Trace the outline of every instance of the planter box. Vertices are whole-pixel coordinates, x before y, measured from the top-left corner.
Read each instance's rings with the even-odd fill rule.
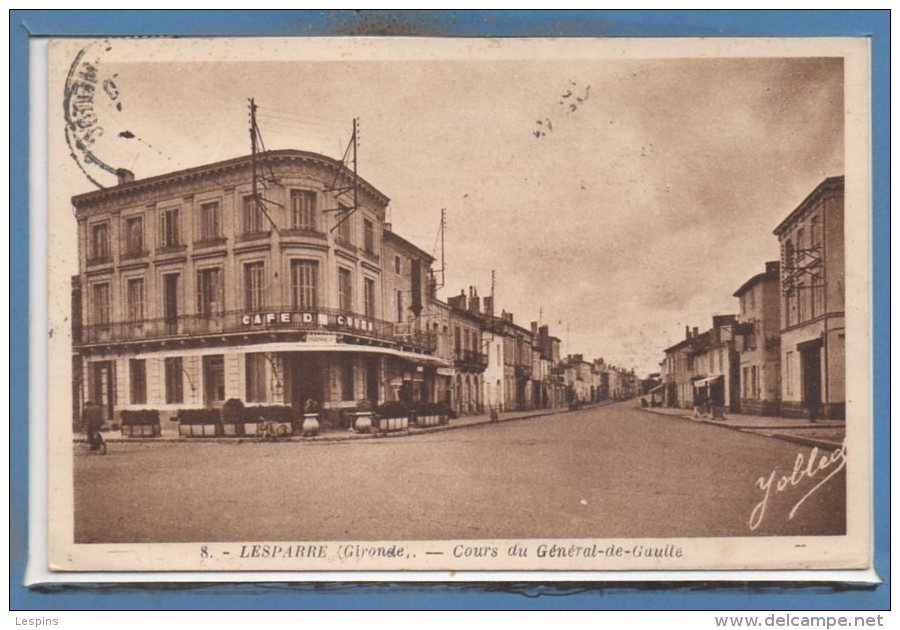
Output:
[[[396,418],[380,418],[378,421],[378,427],[380,431],[385,432],[406,431],[409,427],[409,417],[398,417]]]
[[[217,424],[179,424],[179,435],[183,437],[214,437],[218,435]]]
[[[441,420],[441,416],[435,415],[429,415],[425,416],[417,416],[416,423],[419,428],[431,427],[436,426],[442,424]]]
[[[240,435],[243,428],[243,423],[222,423],[222,435],[226,437],[236,437]]]
[[[123,437],[136,438],[146,438],[159,437],[161,434],[161,428],[159,423],[154,424],[134,425],[121,425],[121,434]]]

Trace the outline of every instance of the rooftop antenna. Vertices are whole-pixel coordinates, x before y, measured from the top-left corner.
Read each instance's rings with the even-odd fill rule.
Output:
[[[336,173],[332,185],[324,190],[334,193],[338,198],[347,193],[352,193],[352,206],[340,205],[335,208],[324,210],[324,212],[335,212],[337,221],[330,231],[335,232],[359,207],[358,190],[358,155],[359,133],[359,119],[355,117],[352,122],[353,126],[351,137],[341,159],[341,163]],[[347,165],[348,161],[352,162],[352,172]]]
[[[249,98],[250,122],[251,158],[252,180],[252,198],[254,203],[274,229],[276,233],[280,234],[280,230],[268,211],[267,202],[280,206],[281,204],[265,198],[259,191],[259,182],[261,181],[265,190],[268,181],[275,182],[275,177],[268,159],[268,155],[257,123],[256,113],[257,107],[254,98]],[[266,179],[264,174],[260,174],[258,166],[258,156],[260,144],[263,149],[263,158],[270,175],[270,180]]]
[[[435,288],[439,289],[445,287],[445,273],[446,269],[445,254],[445,240],[446,218],[446,208],[442,208],[441,213],[440,230],[439,228],[440,236],[441,262],[441,268],[435,271],[440,274],[440,284]]]

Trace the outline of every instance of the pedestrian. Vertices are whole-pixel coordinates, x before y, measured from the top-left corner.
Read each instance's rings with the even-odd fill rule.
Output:
[[[99,447],[99,434],[103,424],[103,412],[101,406],[89,400],[84,403],[82,413],[82,421],[87,438],[91,450],[97,450]]]

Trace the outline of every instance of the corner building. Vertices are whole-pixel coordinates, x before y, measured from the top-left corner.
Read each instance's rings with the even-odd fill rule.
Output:
[[[781,383],[782,415],[796,417],[840,419],[845,418],[845,356],[844,176],[824,179],[774,230],[780,244],[781,332]]]
[[[265,211],[254,202],[252,158],[248,156],[140,180],[121,170],[119,185],[73,197],[78,224],[79,274],[73,280],[73,332],[76,396],[100,403],[110,420],[126,409],[157,408],[162,418],[175,418],[178,409],[220,406],[231,397],[249,404],[286,404],[300,408],[310,397],[322,404],[326,422],[341,424],[360,398],[380,402],[417,396],[414,377],[447,363],[435,355],[435,335],[422,324],[423,301],[428,300],[431,258],[406,257],[396,270],[397,253],[385,257],[387,196],[360,177],[357,183],[357,207],[352,213],[353,192],[332,190],[336,177],[353,178],[339,162],[321,155],[289,149],[262,154],[266,170]]]

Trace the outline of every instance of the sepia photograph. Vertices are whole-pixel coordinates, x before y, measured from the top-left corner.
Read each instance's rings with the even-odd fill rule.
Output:
[[[469,39],[467,38],[69,39],[50,42],[47,110],[49,209],[49,537],[51,570],[577,570],[866,568],[871,564],[870,249],[868,47],[863,39]]]

